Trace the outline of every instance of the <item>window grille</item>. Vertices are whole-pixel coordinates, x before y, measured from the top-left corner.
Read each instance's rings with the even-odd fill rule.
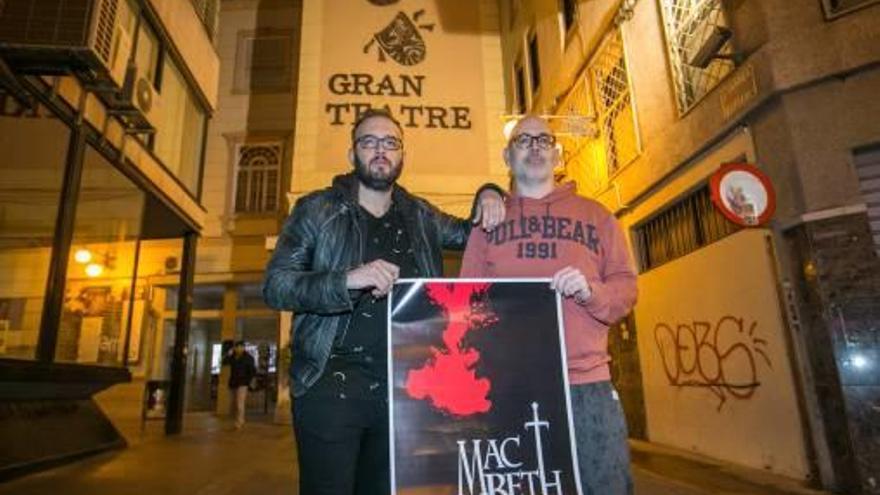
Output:
[[[600,134],[599,138],[603,141],[604,154],[608,175],[611,176],[622,167],[635,159],[639,152],[626,63],[623,42],[620,32],[615,29],[607,35],[599,51],[588,69],[592,88]]]
[[[822,3],[828,18],[836,17],[873,4],[880,3],[880,0],[822,0]]]
[[[721,81],[734,68],[733,61],[717,57],[704,69],[689,65],[692,57],[713,32],[715,27],[727,27],[727,23],[722,7],[722,0],[659,0],[663,17],[672,74],[676,95],[678,110],[683,114],[689,110]],[[720,54],[732,55],[732,44],[728,40],[721,49]]]
[[[266,213],[277,212],[279,205],[281,160],[283,147],[281,143],[240,144],[237,151],[237,173],[235,199],[235,212],[240,213]]]
[[[739,231],[742,227],[728,220],[712,203],[708,185],[705,185],[652,217],[634,229],[633,235],[640,271],[644,272],[684,256]]]

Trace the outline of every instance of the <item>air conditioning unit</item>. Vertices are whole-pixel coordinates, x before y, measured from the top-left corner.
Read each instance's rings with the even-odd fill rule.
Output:
[[[160,122],[162,109],[160,96],[153,85],[152,81],[147,77],[142,68],[137,67],[130,74],[130,79],[127,81],[125,90],[122,95],[138,113],[133,116],[135,120],[140,122],[140,126],[156,130]]]
[[[0,5],[0,54],[13,70],[26,74],[66,74],[75,73],[110,90],[120,90],[125,83],[126,70],[132,47],[132,28],[135,22],[134,12],[128,0],[1,0]]]
[[[121,117],[134,132],[151,132],[156,130],[161,120],[162,107],[159,95],[143,68],[130,64],[127,73],[126,81],[122,90],[116,93],[105,95],[104,99],[110,110],[111,114]]]

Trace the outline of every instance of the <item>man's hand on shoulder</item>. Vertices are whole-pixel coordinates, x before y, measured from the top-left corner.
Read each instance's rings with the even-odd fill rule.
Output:
[[[551,289],[555,290],[565,297],[574,297],[577,302],[582,304],[588,301],[592,295],[592,291],[589,283],[586,278],[580,270],[571,266],[568,266],[556,272],[553,276],[551,283]]]
[[[480,225],[483,230],[490,231],[503,222],[506,212],[503,195],[494,188],[484,188],[477,199],[477,205],[473,220],[474,225]]]
[[[399,277],[399,267],[391,263],[378,259],[363,265],[355,269],[348,271],[346,277],[346,288],[351,290],[372,289],[371,292],[374,297],[380,297],[388,293],[396,279]]]

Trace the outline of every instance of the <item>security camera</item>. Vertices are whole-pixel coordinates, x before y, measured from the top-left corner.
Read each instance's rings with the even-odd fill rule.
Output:
[[[703,41],[702,43],[688,62],[688,65],[702,69],[707,68],[715,58],[729,58],[731,57],[719,53],[725,44],[732,36],[732,31],[726,27],[718,26],[711,26],[709,36],[701,37]]]

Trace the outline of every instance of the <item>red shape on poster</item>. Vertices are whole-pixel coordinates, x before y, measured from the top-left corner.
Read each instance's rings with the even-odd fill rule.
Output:
[[[492,403],[487,398],[491,385],[490,379],[477,377],[474,368],[479,359],[479,351],[464,347],[463,340],[468,332],[485,327],[498,320],[496,315],[485,305],[478,302],[492,284],[486,283],[460,283],[456,284],[430,283],[425,285],[428,297],[443,310],[448,323],[441,336],[446,349],[431,348],[432,356],[423,367],[410,371],[407,378],[406,389],[409,396],[415,399],[429,399],[435,407],[457,416],[466,416],[489,411]]]

